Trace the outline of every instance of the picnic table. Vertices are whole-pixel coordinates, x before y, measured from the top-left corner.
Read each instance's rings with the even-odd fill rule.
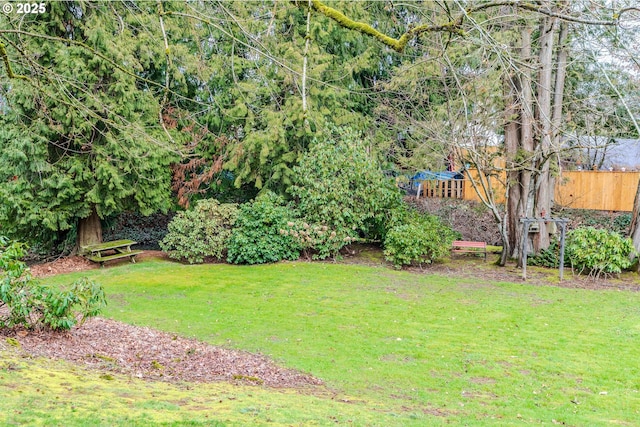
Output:
[[[131,246],[137,244],[137,242],[130,240],[118,240],[116,241],[105,242],[101,243],[82,247],[81,250],[85,257],[90,260],[104,266],[104,262],[117,259],[129,257],[132,263],[135,263],[135,256],[144,251],[140,250],[131,250]]]

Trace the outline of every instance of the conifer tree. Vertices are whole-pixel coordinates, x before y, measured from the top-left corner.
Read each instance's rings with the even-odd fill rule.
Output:
[[[8,15],[9,23],[0,33],[6,74],[1,75],[2,93],[6,106],[0,115],[0,225],[2,232],[22,239],[50,244],[76,229],[79,246],[101,241],[101,218],[127,210],[149,214],[170,205],[170,164],[174,155],[158,123],[159,111],[156,88],[144,73],[157,60],[156,43],[137,35],[147,33],[149,11],[138,8],[135,16],[128,12],[126,3],[48,2],[46,14],[23,16]]]

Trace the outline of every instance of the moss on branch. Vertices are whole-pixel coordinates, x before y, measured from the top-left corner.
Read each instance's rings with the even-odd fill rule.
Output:
[[[0,41],[0,54],[7,70],[7,74],[10,79],[14,79],[29,80],[27,76],[15,74],[12,69],[8,56],[5,45]]]
[[[466,16],[486,9],[505,6],[510,6],[572,22],[595,25],[614,25],[617,20],[591,20],[565,14],[550,10],[540,5],[519,0],[498,0],[481,4],[466,10],[457,17],[441,25],[420,25],[410,29],[398,39],[389,36],[377,30],[367,23],[353,20],[334,8],[328,6],[319,0],[312,0],[311,7],[318,12],[337,22],[342,27],[356,31],[375,38],[398,52],[402,52],[410,40],[414,39],[427,32],[448,32],[464,36],[466,32],[461,28]],[[309,2],[293,2],[300,6],[307,7]]]
[[[459,28],[463,19],[458,19],[439,26],[425,25],[421,25],[411,29],[404,34],[398,39],[389,36],[377,30],[367,23],[352,20],[341,12],[324,4],[318,0],[313,0],[312,5],[313,9],[335,21],[345,28],[354,30],[373,37],[398,52],[402,52],[410,40],[417,37],[421,34],[427,32],[435,32],[446,31],[463,35],[463,31]]]

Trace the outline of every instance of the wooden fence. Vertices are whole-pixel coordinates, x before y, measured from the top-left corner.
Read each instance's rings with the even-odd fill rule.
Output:
[[[640,178],[640,172],[578,171],[566,171],[556,180],[555,193],[555,203],[561,206],[571,208],[632,212],[634,199]]]
[[[447,198],[464,199],[464,180],[457,180],[429,180],[419,182],[417,197],[434,198]]]
[[[554,195],[555,204],[567,208],[632,212],[633,203],[640,177],[640,172],[594,171],[565,171],[556,180]],[[461,198],[465,200],[481,201],[469,179],[463,180],[439,181],[422,181],[421,186],[421,192],[417,195],[421,197],[438,197]],[[504,179],[495,179],[491,182],[497,204],[505,201],[504,188],[501,183]],[[477,173],[471,171],[472,176],[477,180]]]

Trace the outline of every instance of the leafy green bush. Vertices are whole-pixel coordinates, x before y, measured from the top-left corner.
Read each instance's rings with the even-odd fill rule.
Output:
[[[354,238],[344,233],[337,232],[324,225],[310,224],[302,220],[297,220],[288,223],[289,229],[281,230],[281,234],[292,236],[299,245],[304,254],[307,258],[318,259],[325,259],[331,256],[335,256],[341,248],[353,242]]]
[[[194,209],[178,213],[168,225],[168,233],[160,243],[161,248],[168,253],[170,257],[175,259],[186,260],[190,263],[202,263],[207,256],[222,260],[226,254],[227,244],[238,214],[238,207],[234,204],[220,204],[215,198],[198,201]]]
[[[0,235],[0,327],[9,327],[20,325],[29,328],[44,326],[56,330],[68,330],[77,323],[97,315],[107,305],[103,288],[92,281],[85,278],[75,281],[68,290],[41,285],[37,280],[33,279],[25,263],[19,260],[26,255],[26,245],[9,241]]]
[[[596,229],[592,227],[576,229],[568,233],[566,249],[567,255],[573,267],[581,273],[585,272],[589,274],[597,277],[603,274],[619,273],[631,265],[630,254],[634,252],[633,244],[631,239],[621,237],[619,234],[602,229]]]
[[[376,158],[368,153],[369,142],[358,133],[348,128],[333,128],[330,137],[324,140],[314,140],[309,150],[294,169],[293,185],[287,190],[294,198],[301,217],[310,224],[328,227],[343,239],[330,250],[334,252],[347,242],[344,238],[355,238],[359,236],[371,239],[382,238],[389,211],[401,204],[401,195],[393,180],[384,175]],[[323,248],[319,253],[327,254]]]
[[[384,242],[384,249],[385,259],[393,263],[395,267],[399,268],[403,265],[430,263],[448,254],[452,243],[456,236],[450,228],[442,224],[437,217],[426,214],[420,214],[412,209],[402,208],[396,210],[389,223],[390,227],[386,234]]]
[[[283,232],[293,225],[294,216],[290,207],[285,206],[282,197],[269,192],[257,197],[253,202],[241,205],[235,226],[228,243],[228,262],[239,264],[255,264],[275,262],[285,259],[292,260],[299,258],[301,247],[293,234]]]

